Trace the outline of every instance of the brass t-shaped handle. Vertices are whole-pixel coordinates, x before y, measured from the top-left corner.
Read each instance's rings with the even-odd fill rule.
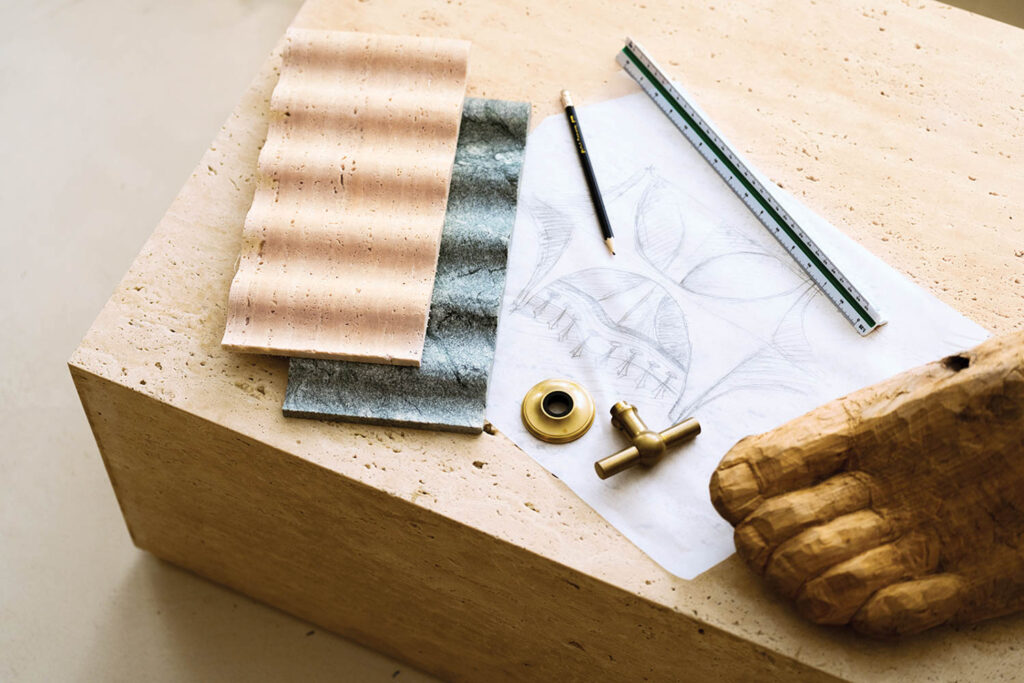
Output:
[[[611,408],[612,425],[626,434],[633,443],[630,447],[596,462],[595,469],[600,479],[605,479],[638,464],[649,467],[660,461],[669,447],[693,438],[702,431],[699,422],[694,418],[689,418],[658,433],[649,429],[639,416],[635,407],[621,400]]]

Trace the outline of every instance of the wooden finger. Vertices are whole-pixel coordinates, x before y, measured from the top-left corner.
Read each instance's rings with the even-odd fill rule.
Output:
[[[857,631],[876,637],[892,637],[917,633],[949,621],[961,606],[965,583],[962,578],[954,574],[940,574],[916,580],[895,584],[881,590],[871,597],[854,616],[851,623]]]
[[[844,425],[811,425],[814,429],[807,429],[808,423],[806,419],[802,422],[791,422],[768,434],[744,439],[735,445],[726,455],[712,476],[711,487],[712,502],[721,515],[736,526],[768,498],[815,484],[837,472],[846,463],[848,442]],[[833,420],[834,412],[824,414],[827,420]]]
[[[873,594],[886,587],[901,581],[924,574],[934,569],[938,561],[936,546],[922,535],[913,534],[863,553],[829,569],[819,576],[807,582],[799,591],[796,598],[797,609],[807,618],[815,623],[836,625],[848,623]]]
[[[872,510],[863,510],[841,516],[825,524],[809,528],[781,544],[771,556],[766,567],[765,575],[770,584],[783,595],[793,598],[804,583],[822,573],[827,569],[891,540],[893,534],[889,523]]]
[[[763,573],[771,553],[783,542],[810,527],[828,522],[838,517],[866,508],[870,502],[870,493],[865,476],[859,473],[845,473],[833,477],[818,485],[782,495],[766,500],[735,529],[735,542],[738,553],[756,572]]]

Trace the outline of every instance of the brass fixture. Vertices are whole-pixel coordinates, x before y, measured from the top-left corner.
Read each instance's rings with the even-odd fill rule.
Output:
[[[566,443],[580,438],[592,425],[595,414],[595,404],[589,393],[578,384],[569,380],[549,379],[537,384],[529,390],[523,400],[521,415],[524,425],[531,434],[537,438],[550,443]]]
[[[649,468],[661,460],[669,447],[694,438],[701,430],[699,422],[694,418],[689,418],[658,433],[649,429],[639,416],[635,407],[621,400],[611,408],[612,425],[626,434],[632,442],[632,446],[595,462],[595,469],[600,479],[606,479],[624,470],[639,464]]]

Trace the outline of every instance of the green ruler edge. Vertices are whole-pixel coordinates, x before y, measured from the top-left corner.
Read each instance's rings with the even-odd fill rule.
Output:
[[[864,336],[885,323],[878,312],[831,261],[732,149],[710,122],[635,41],[627,38],[625,46],[615,59],[678,128],[704,158],[787,251],[859,333]]]

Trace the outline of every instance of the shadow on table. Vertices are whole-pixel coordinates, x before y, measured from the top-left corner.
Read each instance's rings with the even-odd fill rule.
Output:
[[[1024,4],[1017,0],[945,0],[946,3],[960,8],[969,11],[1019,27],[1024,28]]]

